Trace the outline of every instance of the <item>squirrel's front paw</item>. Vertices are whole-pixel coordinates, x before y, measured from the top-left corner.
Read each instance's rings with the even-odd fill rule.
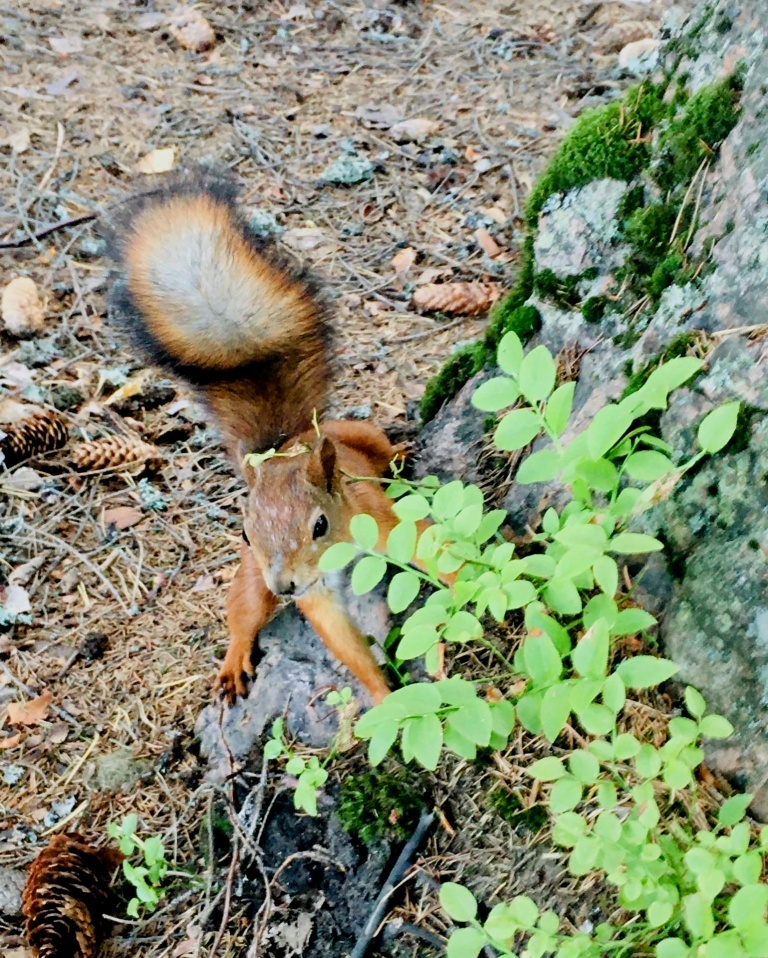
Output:
[[[250,650],[247,656],[242,656],[238,654],[232,654],[229,649],[222,666],[215,681],[213,691],[214,697],[222,696],[231,706],[238,697],[245,697],[248,693],[248,679],[254,674],[250,659]]]

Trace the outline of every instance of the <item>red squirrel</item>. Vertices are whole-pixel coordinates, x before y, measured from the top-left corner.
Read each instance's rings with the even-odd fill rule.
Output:
[[[201,393],[233,459],[242,472],[249,489],[240,564],[226,599],[230,643],[214,687],[230,701],[247,692],[247,678],[253,674],[251,656],[259,634],[284,597],[291,597],[327,647],[365,686],[374,702],[381,702],[390,688],[367,643],[317,566],[321,554],[333,543],[350,540],[349,523],[354,514],[368,513],[378,521],[381,549],[397,519],[380,484],[350,478],[383,476],[396,453],[382,430],[361,421],[317,421],[326,406],[331,379],[331,322],[315,282],[251,229],[236,206],[236,192],[229,180],[201,173],[132,199],[117,213],[108,234],[109,251],[115,263],[109,296],[109,314],[127,329],[152,362],[166,367]],[[257,466],[248,465],[247,454],[272,450],[296,454],[264,458]]]

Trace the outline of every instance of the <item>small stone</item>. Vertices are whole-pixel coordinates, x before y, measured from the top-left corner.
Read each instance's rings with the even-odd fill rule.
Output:
[[[356,155],[344,155],[339,157],[320,174],[320,181],[336,185],[353,185],[369,179],[373,176],[374,169],[373,165],[365,156]]]
[[[25,768],[22,766],[14,764],[9,764],[3,768],[3,780],[7,785],[12,786],[17,784],[25,774]]]
[[[264,210],[256,209],[251,212],[249,218],[249,225],[251,230],[260,237],[263,237],[280,234],[282,230],[274,215]]]

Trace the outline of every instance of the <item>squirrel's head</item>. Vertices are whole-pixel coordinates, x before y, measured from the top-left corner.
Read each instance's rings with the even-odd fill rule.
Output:
[[[330,544],[349,539],[349,524],[354,512],[345,493],[334,441],[321,435],[311,449],[265,459],[257,466],[245,465],[244,472],[250,493],[244,527],[245,537],[259,564],[267,586],[274,594],[300,597],[319,580],[318,560]]]

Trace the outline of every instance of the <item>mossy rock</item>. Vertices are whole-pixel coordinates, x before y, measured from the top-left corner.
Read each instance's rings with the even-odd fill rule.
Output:
[[[647,134],[666,114],[669,107],[663,103],[663,89],[647,81],[628,91],[623,99],[584,112],[577,121],[558,149],[549,166],[530,195],[526,211],[529,228],[535,231],[539,215],[548,197],[554,193],[571,191],[597,179],[633,180],[649,163],[650,151]]]
[[[716,152],[738,121],[741,111],[740,101],[744,85],[744,70],[739,68],[727,78],[702,89],[689,99],[678,117],[673,118],[661,135],[654,152],[660,157],[653,170],[654,179],[662,190],[669,191],[682,185],[687,187],[701,166],[709,159],[714,158]]]
[[[658,303],[664,291],[674,284],[682,286],[703,274],[709,247],[697,258],[690,257],[687,246],[696,227],[695,191],[691,189],[693,179],[708,158],[715,159],[720,146],[738,120],[745,73],[739,68],[731,75],[689,97],[679,82],[673,96],[666,96],[667,84],[647,80],[629,90],[622,99],[583,113],[568,133],[529,197],[526,212],[528,229],[515,288],[494,308],[484,340],[466,345],[449,358],[438,374],[427,385],[420,410],[425,424],[473,376],[495,361],[497,346],[505,333],[513,329],[525,343],[541,325],[537,309],[528,304],[534,291],[564,309],[581,308],[586,322],[599,323],[609,305],[605,297],[591,297],[582,304],[580,282],[588,276],[561,277],[548,270],[535,271],[534,240],[541,212],[549,196],[577,189],[599,178],[635,183],[626,192],[617,215],[620,239],[631,249],[617,275],[628,303],[647,295],[650,304]]]

